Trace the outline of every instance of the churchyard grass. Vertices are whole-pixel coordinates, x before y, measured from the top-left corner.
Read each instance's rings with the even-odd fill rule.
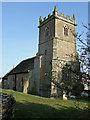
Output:
[[[2,90],[3,93],[12,94],[14,97],[16,101],[16,103],[14,113],[14,120],[17,120],[19,118],[23,119],[36,118],[87,118],[88,120],[89,116],[88,105],[90,104],[88,100],[78,100],[80,101],[74,100],[68,100],[54,99],[41,97],[29,94],[26,94],[24,93],[11,90],[7,90],[3,89]]]

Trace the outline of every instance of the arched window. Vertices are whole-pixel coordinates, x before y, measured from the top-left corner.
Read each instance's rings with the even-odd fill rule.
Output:
[[[68,26],[66,24],[64,27],[64,35],[67,36],[68,36]]]
[[[71,75],[70,71],[64,70],[63,68],[62,73],[62,81],[70,81],[71,79]]]

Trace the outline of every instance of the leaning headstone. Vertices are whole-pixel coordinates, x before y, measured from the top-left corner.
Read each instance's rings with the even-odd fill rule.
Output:
[[[67,92],[63,92],[63,100],[67,100],[66,93]]]

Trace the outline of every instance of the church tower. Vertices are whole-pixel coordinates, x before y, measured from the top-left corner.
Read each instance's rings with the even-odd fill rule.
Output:
[[[76,28],[74,28],[78,25],[75,22],[75,16],[74,14],[71,20],[70,18],[67,14],[66,18],[62,12],[60,15],[56,9],[56,5],[53,12],[54,13],[48,15],[48,17],[47,19],[45,16],[43,21],[40,15],[39,23],[39,27],[38,25],[39,31],[39,41],[38,56],[41,56],[40,63],[40,86],[39,91],[41,96],[49,97],[54,96],[59,94],[57,87],[53,81],[53,80],[59,83],[63,80],[70,79],[71,79],[71,75],[69,73],[65,73],[64,69],[63,69],[66,64],[76,63],[76,39],[74,35],[75,32],[76,34]]]

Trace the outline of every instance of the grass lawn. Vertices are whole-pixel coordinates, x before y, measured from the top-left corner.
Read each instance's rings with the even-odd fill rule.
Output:
[[[14,120],[17,120],[17,118],[23,118],[23,120],[26,118],[26,119],[33,118],[89,118],[89,113],[86,108],[88,107],[89,101],[81,100],[83,101],[70,100],[64,101],[60,99],[54,99],[41,97],[33,95],[27,94],[26,94],[19,92],[11,90],[7,90],[3,89],[2,92],[5,93],[12,94],[16,100],[16,103],[14,115]],[[75,106],[79,106],[78,108]]]

